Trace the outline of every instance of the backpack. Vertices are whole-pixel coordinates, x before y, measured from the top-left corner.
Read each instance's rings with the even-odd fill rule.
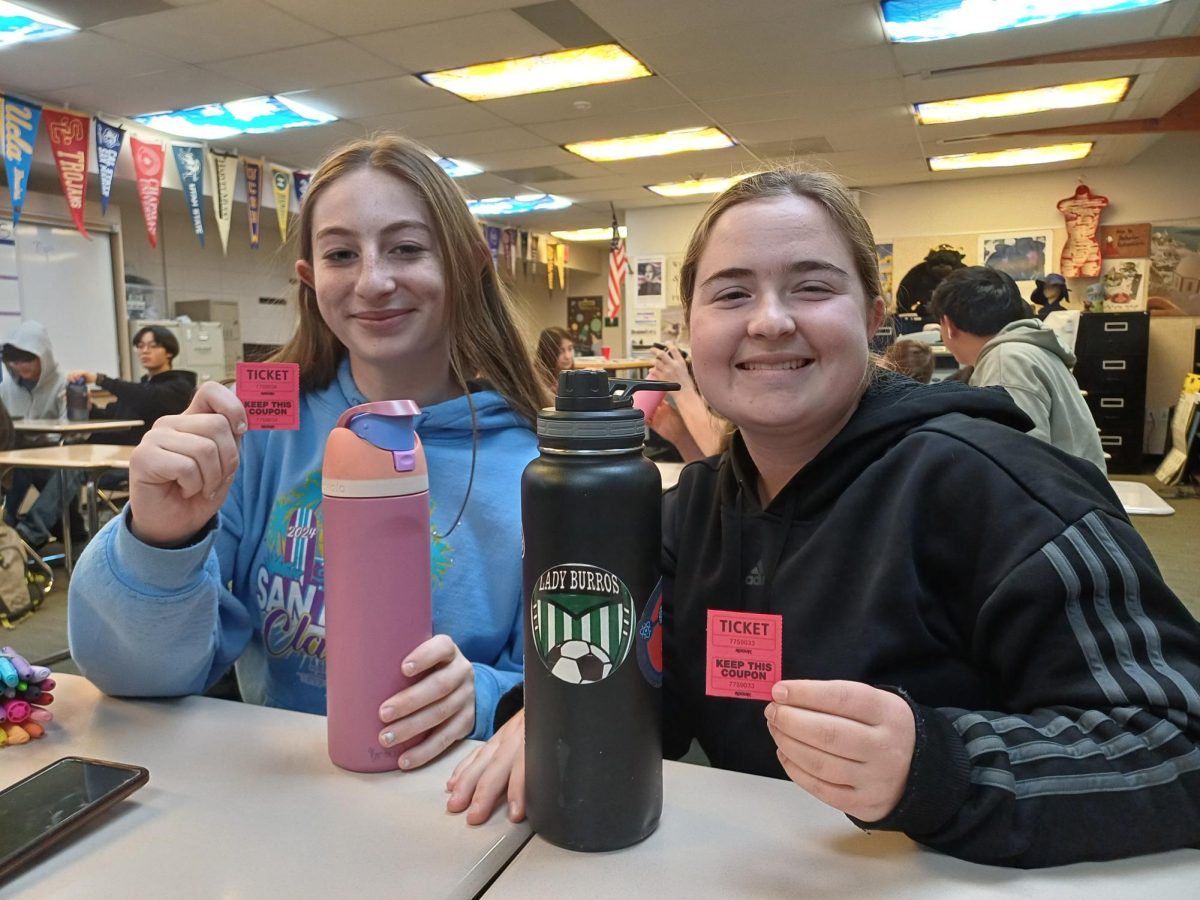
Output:
[[[0,521],[0,627],[11,628],[31,614],[41,605],[43,594],[39,585],[30,582],[27,576],[26,555],[17,532],[10,526]]]

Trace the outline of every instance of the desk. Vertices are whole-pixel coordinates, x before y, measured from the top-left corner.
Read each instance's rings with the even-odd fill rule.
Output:
[[[1152,515],[1167,516],[1175,514],[1175,510],[1148,486],[1140,482],[1118,481],[1110,480],[1110,484],[1121,503],[1126,513],[1130,515]]]
[[[54,419],[16,419],[13,423],[15,430],[20,433],[35,433],[56,434],[62,436],[102,432],[127,430],[144,425],[144,421],[139,419],[121,420],[106,420],[102,419],[78,421],[73,421]]]
[[[611,375],[615,375],[621,372],[635,370],[647,370],[653,366],[655,361],[651,358],[644,359],[630,358],[605,360],[602,356],[593,358],[576,358],[573,365],[573,369],[603,369]]]
[[[54,718],[42,739],[1,751],[0,784],[6,785],[65,755],[82,755],[145,766],[150,772],[150,783],[114,808],[104,823],[91,827],[0,889],[5,896],[70,898],[255,897],[471,897],[479,891],[528,839],[528,825],[512,825],[500,811],[484,827],[466,827],[463,817],[446,814],[444,784],[464,749],[453,750],[437,762],[411,773],[355,774],[337,769],[327,758],[325,717],[201,697],[151,701],[106,698],[81,676],[56,675]]]
[[[659,470],[662,482],[662,489],[665,491],[677,484],[681,473],[686,463],[678,462],[671,462],[655,461],[655,465]]]
[[[496,880],[484,900],[557,900],[568,897],[809,898],[944,898],[948,900],[1012,897],[1080,898],[1152,897],[1158,900],[1195,897],[1200,883],[1200,851],[1182,850],[1136,859],[1034,870],[1007,869],[965,862],[924,849],[899,833],[862,833],[841,814],[819,802],[789,782],[673,762],[664,763],[664,811],[659,829],[642,843],[618,852],[587,854],[558,849],[535,836]]]
[[[62,493],[62,523],[65,566],[69,575],[73,570],[73,550],[68,517],[69,498],[65,489],[65,470],[83,470],[87,475],[89,535],[94,536],[98,528],[98,511],[95,479],[98,472],[110,469],[128,469],[130,457],[135,447],[122,445],[83,444],[69,444],[0,452],[0,468],[12,467],[58,469],[64,489]]]

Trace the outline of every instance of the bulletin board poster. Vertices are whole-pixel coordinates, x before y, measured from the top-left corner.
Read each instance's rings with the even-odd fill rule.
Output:
[[[1054,259],[1052,230],[1048,229],[1032,230],[980,235],[979,257],[983,265],[1004,272],[1019,283],[1028,282],[1022,286],[1022,294],[1027,297],[1034,287],[1033,281],[1044,278],[1047,273],[1047,259]]]
[[[1200,315],[1200,224],[1191,225],[1151,226],[1149,293],[1150,307],[1193,316]]]
[[[1105,259],[1139,259],[1144,259],[1150,257],[1151,227],[1149,223],[1100,226],[1098,240],[1101,250],[1101,257]]]
[[[1107,259],[1102,261],[1101,281],[1104,295],[1104,312],[1137,312],[1146,311],[1147,305],[1149,260],[1143,259]]]
[[[881,295],[885,303],[885,307],[888,313],[894,313],[893,288],[894,244],[889,242],[876,244],[877,263],[881,286]]]
[[[634,311],[630,326],[630,342],[633,349],[647,349],[655,342],[660,340],[660,311],[656,309],[643,309],[639,308]]]
[[[666,275],[667,283],[666,308],[682,307],[681,282],[681,271],[685,256],[680,254],[666,257]]]
[[[603,296],[589,296],[567,297],[567,329],[576,345],[586,355],[592,353],[593,348],[603,344]]]
[[[666,307],[666,262],[664,256],[638,257],[635,264],[637,306],[642,309],[661,309]]]

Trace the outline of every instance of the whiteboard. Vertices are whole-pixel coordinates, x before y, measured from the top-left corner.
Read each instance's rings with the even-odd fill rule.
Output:
[[[15,229],[16,289],[20,302],[20,316],[0,315],[0,328],[5,336],[13,331],[22,319],[40,321],[48,330],[55,358],[61,371],[85,370],[120,376],[116,304],[109,232],[91,231],[89,241],[73,228],[22,222]],[[5,251],[12,253],[2,242],[3,237],[13,237],[10,223],[6,235],[0,235],[0,270],[5,266]],[[0,307],[3,303],[3,290],[12,290],[11,280],[0,292]]]

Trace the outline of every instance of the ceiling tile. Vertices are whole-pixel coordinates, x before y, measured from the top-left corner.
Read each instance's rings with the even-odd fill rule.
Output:
[[[404,73],[396,67],[343,40],[334,40],[315,44],[232,59],[204,67],[227,76],[259,85],[264,93],[274,94],[396,76]]]
[[[783,19],[795,14],[798,5],[797,0],[753,0],[737,3],[732,10],[729,0],[610,0],[574,0],[575,5],[579,7],[592,19],[620,40],[624,40],[630,35],[651,35],[670,34],[679,31],[681,21],[693,28],[726,32],[743,23]],[[804,0],[804,6],[832,14],[840,7],[863,5],[861,0]]]
[[[485,173],[480,175],[465,178],[455,179],[455,182],[469,199],[482,199],[494,197],[507,197],[526,192],[521,186],[507,179]]]
[[[95,111],[130,116],[240,99],[256,95],[256,87],[192,66],[181,66],[172,69],[120,79],[104,80],[63,89],[55,97],[60,102]]]
[[[428,143],[444,155],[472,159],[474,154],[500,152],[538,147],[545,148],[550,146],[546,140],[522,128],[508,126],[506,127],[454,134],[428,136]]]
[[[840,114],[896,104],[906,105],[904,86],[895,78],[842,85],[833,85],[818,92],[803,90],[737,97],[729,99],[704,101],[702,109],[722,125],[735,126],[739,124],[789,118],[818,119],[831,111]]]
[[[879,46],[837,53],[796,53],[781,59],[765,57],[739,63],[731,63],[721,58],[693,71],[673,74],[670,81],[687,96],[702,106],[709,101],[763,94],[768,87],[804,85],[815,94],[832,85],[850,85],[895,77],[896,65],[888,46]]]
[[[326,154],[348,142],[366,136],[361,128],[349,123],[339,122],[305,128],[289,129],[285,131],[261,135],[239,135],[219,142],[222,147],[243,155],[262,156],[273,162],[295,167],[312,169],[317,167]]]
[[[550,146],[541,147],[503,152],[475,154],[470,157],[471,161],[489,171],[499,171],[545,165],[560,166],[575,161],[576,157],[557,147]]]
[[[324,0],[265,0],[271,5],[335,34],[345,36],[375,33],[382,30],[445,20],[496,10],[504,10],[524,4],[518,0],[355,0],[353,14],[348,16],[346,3]]]
[[[707,126],[712,124],[692,104],[677,104],[672,106],[649,110],[636,110],[605,116],[598,116],[569,121],[547,122],[528,125],[528,130],[556,144],[562,144],[587,140],[611,138],[685,128]]]
[[[313,90],[288,93],[289,97],[341,118],[356,118],[465,104],[465,101],[445,91],[430,86],[411,75],[403,75],[395,77],[356,82]]]
[[[153,47],[160,52],[193,63],[207,62],[315,43],[330,38],[328,33],[256,0],[214,0],[209,3],[127,18],[98,26],[95,31],[136,46]]]
[[[420,72],[460,67],[472,64],[532,55],[562,49],[558,43],[511,11],[503,10],[478,15],[455,18],[451,24],[433,23],[371,33],[351,38],[353,43],[412,72]]]
[[[35,93],[67,86],[164,70],[179,65],[176,60],[90,32],[79,32],[51,41],[23,43],[5,48],[0,53],[0,84],[9,90],[23,89]]]
[[[420,138],[433,135],[445,135],[501,127],[506,124],[502,119],[473,104],[463,102],[462,105],[388,114],[383,116],[360,117],[356,121],[369,130],[380,129],[396,130],[412,137]]]

